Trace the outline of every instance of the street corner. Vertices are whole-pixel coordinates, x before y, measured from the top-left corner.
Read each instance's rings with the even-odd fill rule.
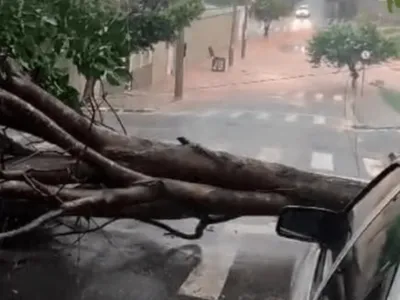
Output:
[[[370,86],[365,88],[362,95],[358,94],[354,99],[354,113],[355,117],[358,122],[357,127],[367,129],[394,130],[400,128],[400,91],[380,86],[374,87]]]
[[[354,122],[352,120],[348,119],[339,119],[338,122],[336,129],[339,132],[346,132],[353,131],[354,129]]]

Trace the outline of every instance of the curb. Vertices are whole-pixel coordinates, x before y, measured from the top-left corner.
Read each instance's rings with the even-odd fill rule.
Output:
[[[358,121],[355,114],[355,101],[357,96],[351,91],[345,99],[345,117],[348,122],[349,122],[349,126],[353,128],[354,129],[359,126],[361,125]]]
[[[357,94],[356,96],[353,92],[351,92],[345,101],[346,109],[345,117],[349,122],[350,127],[355,130],[377,131],[385,131],[400,130],[400,126],[374,126],[368,125],[364,123],[360,123],[357,118],[355,114],[355,102],[357,98]]]
[[[106,107],[101,107],[98,109],[102,112],[110,112],[114,111],[118,114],[123,113],[149,113],[153,112],[157,110],[156,108],[150,108],[134,109],[116,108],[110,109],[112,108]]]

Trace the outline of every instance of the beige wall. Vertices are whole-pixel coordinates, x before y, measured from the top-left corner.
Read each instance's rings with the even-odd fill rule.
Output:
[[[190,27],[185,29],[185,40],[187,44],[187,54],[185,58],[185,65],[189,67],[205,60],[209,58],[208,46],[211,46],[214,50],[216,56],[226,57],[228,52],[232,19],[232,13],[219,14],[221,15],[210,16],[194,22]]]
[[[192,22],[191,26],[185,29],[185,39],[187,46],[185,61],[185,67],[190,68],[203,61],[209,59],[208,46],[213,47],[214,51],[217,56],[227,57],[229,45],[232,20],[232,9],[207,10],[201,18]],[[133,75],[133,81],[131,85],[132,89],[146,89],[157,83],[165,81],[169,76],[173,76],[173,70],[175,66],[175,50],[173,45],[169,45],[163,41],[153,46],[154,50],[149,57],[144,58],[142,54],[133,54],[130,59],[130,69]],[[71,65],[70,72],[70,81],[72,85],[82,92],[84,84],[84,79],[78,75],[75,68]],[[119,93],[124,91],[125,86],[113,87],[105,82],[105,88],[108,93]],[[239,8],[238,25],[241,23],[241,8]],[[172,67],[172,74],[168,74],[168,66]],[[237,33],[240,37],[240,31],[238,28]],[[167,48],[172,47],[172,52]]]
[[[164,80],[167,76],[170,76],[167,74],[168,54],[168,47],[173,47],[172,45],[168,45],[168,44],[164,42],[161,42],[154,46],[154,49],[152,63],[152,82],[150,82],[150,84],[160,82]],[[171,62],[172,66],[173,68],[174,66],[174,61]],[[174,60],[174,54],[171,58]]]

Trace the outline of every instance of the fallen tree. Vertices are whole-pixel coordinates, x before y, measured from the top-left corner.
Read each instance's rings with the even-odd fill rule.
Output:
[[[0,125],[34,135],[56,146],[61,150],[35,150],[7,137],[7,130],[1,137],[0,201],[2,220],[17,218],[31,221],[22,226],[0,233],[0,240],[28,232],[61,216],[124,218],[132,218],[158,226],[184,238],[198,238],[208,224],[225,221],[241,216],[277,215],[283,206],[290,204],[313,205],[339,209],[351,200],[364,186],[365,182],[305,172],[280,164],[262,162],[254,159],[235,156],[225,152],[214,152],[183,137],[178,137],[179,146],[123,135],[95,122],[93,117],[78,113],[38,86],[13,68],[9,60],[4,61],[3,76],[0,82]],[[195,217],[201,220],[194,235],[182,234],[155,220],[188,218]]]

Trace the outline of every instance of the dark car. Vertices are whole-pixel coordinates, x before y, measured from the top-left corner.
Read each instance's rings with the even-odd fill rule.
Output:
[[[400,300],[400,271],[399,266],[400,254],[400,164],[397,160],[378,175],[342,212],[335,212],[331,210],[311,207],[289,206],[283,209],[279,217],[276,229],[278,235],[310,243],[309,247],[303,258],[296,263],[291,282],[290,300]]]

